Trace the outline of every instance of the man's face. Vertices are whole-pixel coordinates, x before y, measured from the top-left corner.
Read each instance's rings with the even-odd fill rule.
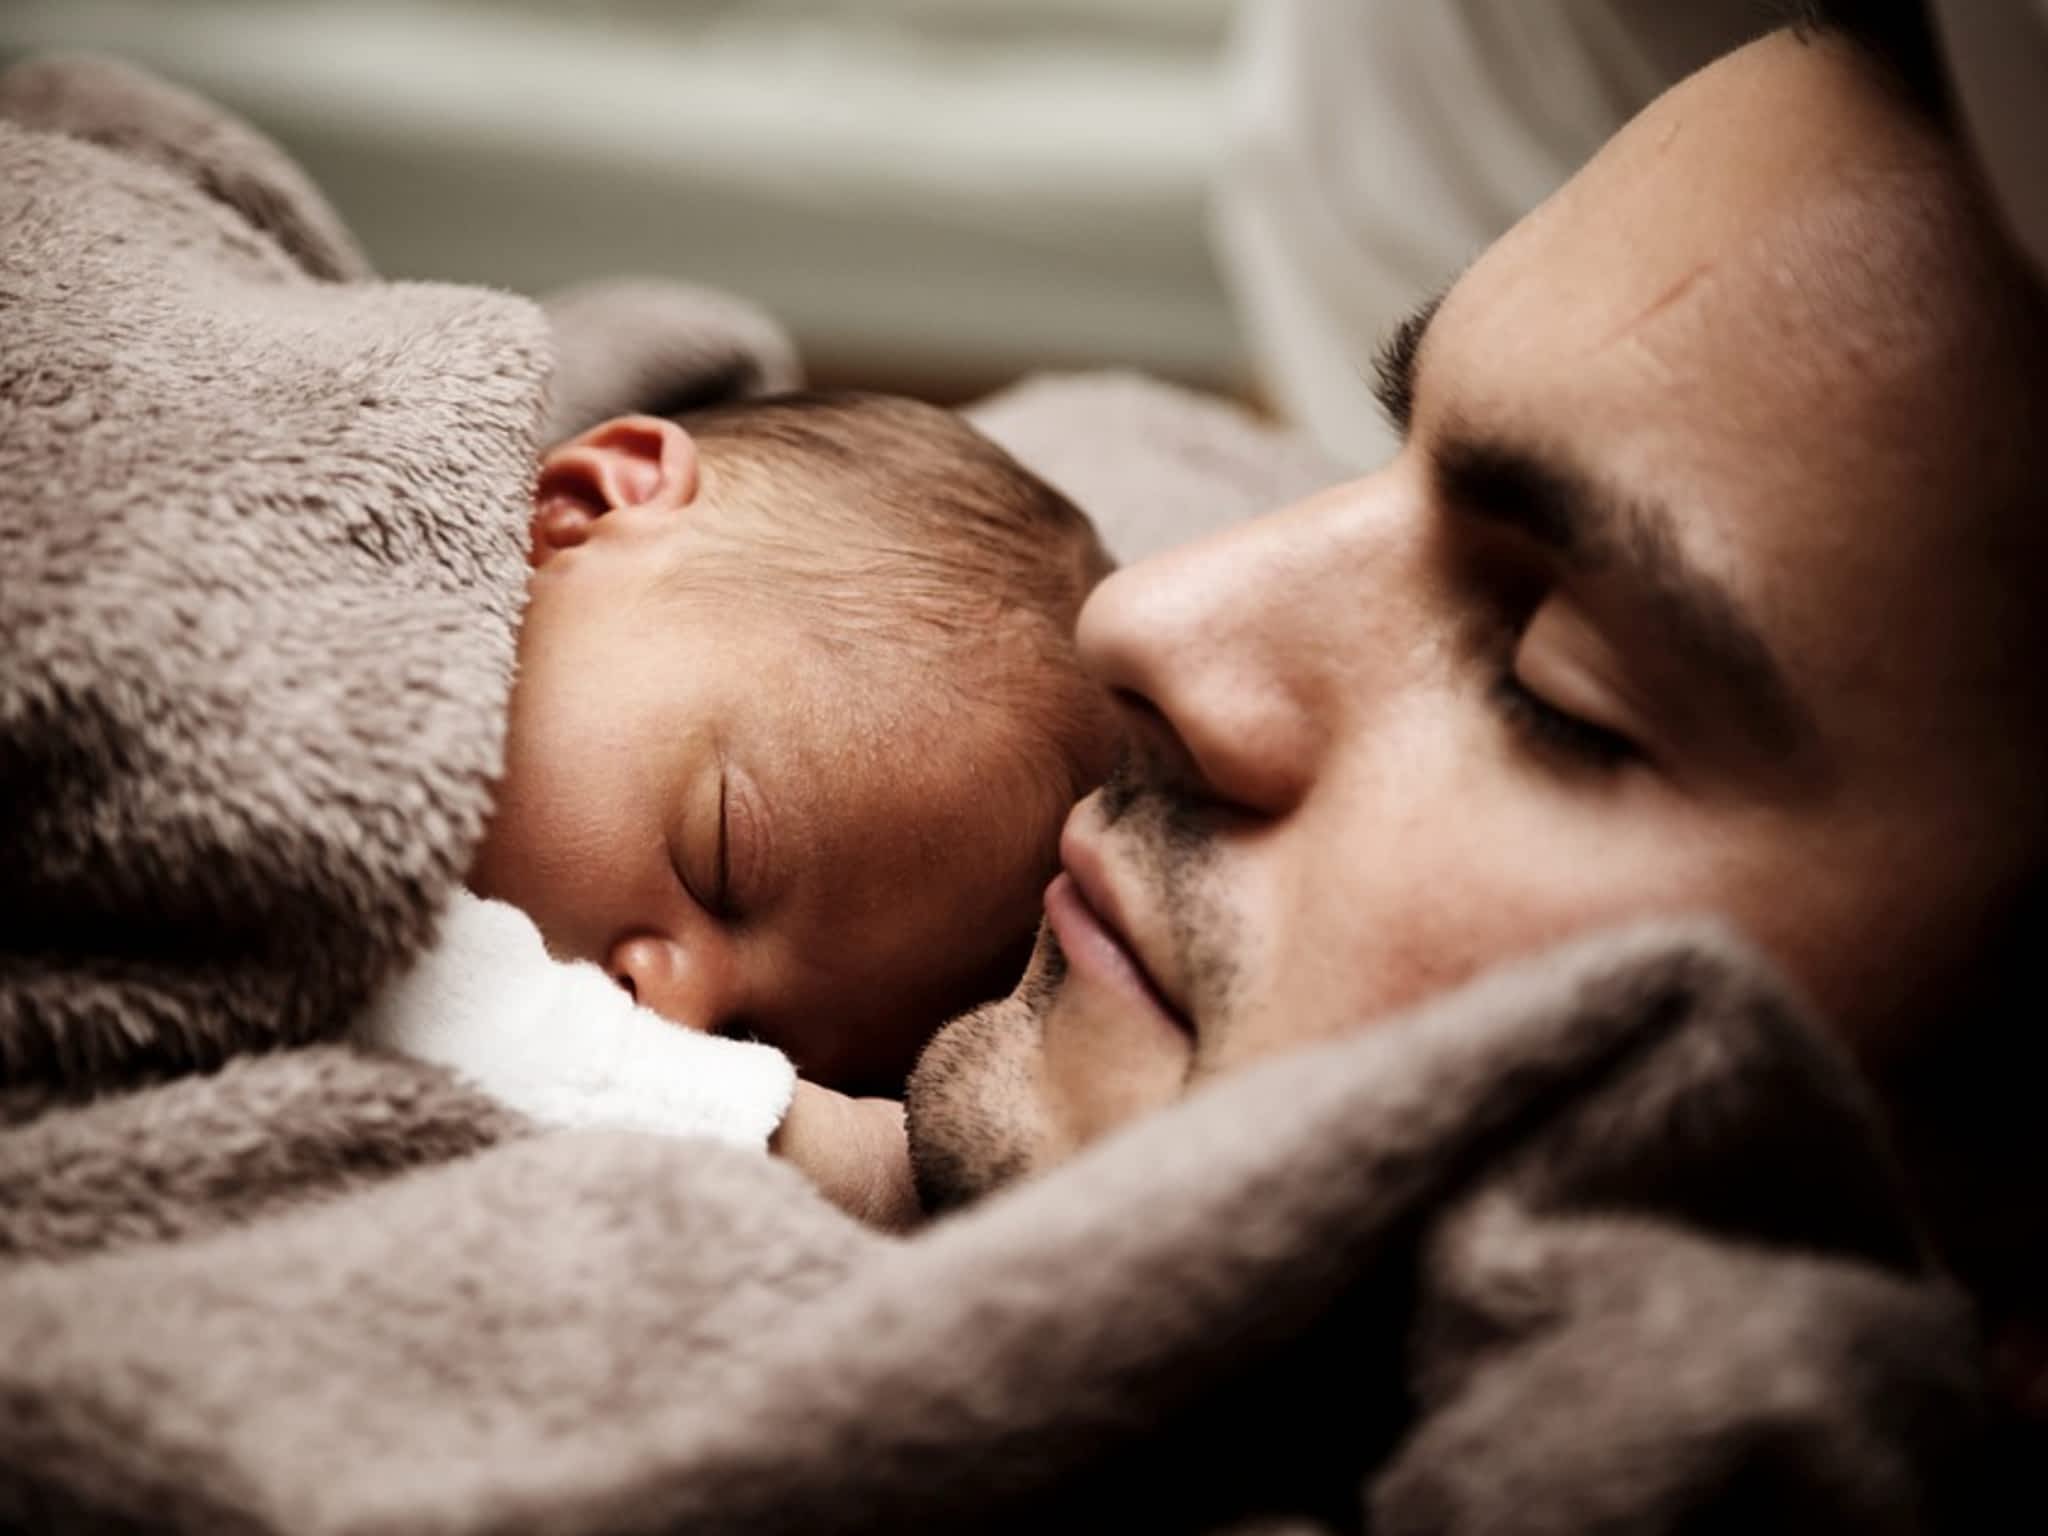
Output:
[[[1360,1025],[1514,954],[1614,920],[1689,910],[1723,913],[1776,956],[1865,1054],[1880,1059],[1968,960],[2042,851],[2041,742],[2028,686],[2017,525],[1985,511],[2015,487],[2028,449],[2014,339],[1963,296],[1988,258],[1955,162],[1840,46],[1779,36],[1724,61],[1651,107],[1569,186],[1484,255],[1389,360],[1405,449],[1383,472],[1110,579],[1083,611],[1079,640],[1088,663],[1129,702],[1140,745],[1124,772],[1072,814],[1035,971],[1017,995],[942,1034],[913,1081],[912,1129],[929,1194],[942,1201],[1050,1159],[1248,1059]]]
[[[647,1006],[690,1027],[764,1040],[785,1050],[808,1077],[842,1089],[885,1090],[900,1083],[919,1047],[942,1020],[990,991],[1034,912],[1047,838],[1016,835],[1022,812],[992,814],[987,800],[1006,779],[988,762],[997,742],[965,720],[918,706],[933,695],[928,668],[890,652],[853,665],[848,646],[814,634],[771,566],[748,558],[744,538],[704,536],[720,490],[717,469],[706,465],[704,491],[680,505],[664,500],[604,512],[569,548],[542,549],[520,638],[519,668],[494,816],[470,877],[473,888],[526,910],[558,957],[598,963]]]

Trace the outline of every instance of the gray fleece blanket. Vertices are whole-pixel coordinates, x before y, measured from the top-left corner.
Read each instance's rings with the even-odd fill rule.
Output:
[[[779,333],[744,306],[663,286],[584,291],[548,311],[503,293],[376,281],[330,211],[277,150],[201,103],[110,64],[57,60],[0,80],[0,837],[0,1527],[96,1530],[564,1532],[1110,1528],[1514,1532],[1954,1528],[1987,1414],[1969,1311],[1926,1260],[1862,1090],[1757,960],[1723,935],[1689,926],[1601,936],[1487,979],[1427,1008],[1224,1081],[1055,1172],[901,1241],[844,1221],[783,1166],[708,1145],[619,1134],[536,1134],[438,1071],[332,1045],[365,992],[422,945],[487,813],[521,595],[520,534],[537,443],[616,407],[723,398],[792,376]],[[1059,475],[1058,390],[1018,406]],[[1260,433],[1232,426],[1232,496],[1254,483]]]

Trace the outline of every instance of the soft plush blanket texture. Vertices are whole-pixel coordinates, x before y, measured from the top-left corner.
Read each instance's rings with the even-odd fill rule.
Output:
[[[1755,957],[1712,929],[1674,926],[1594,937],[1349,1037],[1239,1074],[1041,1178],[902,1241],[857,1228],[774,1162],[690,1141],[596,1133],[540,1135],[437,1071],[332,1045],[367,989],[421,946],[487,815],[519,614],[528,481],[540,443],[622,406],[701,402],[789,382],[795,365],[770,321],[717,295],[645,285],[569,294],[546,310],[505,293],[378,281],[318,195],[274,147],[190,97],[104,61],[49,60],[0,80],[0,913],[0,1527],[77,1530],[554,1532],[1261,1528],[1399,1533],[1956,1528],[1987,1414],[1970,1312],[1925,1258],[1858,1082]],[[1192,485],[1206,407],[1184,414],[1177,484]],[[1256,477],[1249,434],[1228,473],[1233,511]],[[1313,476],[1275,441],[1274,486]]]

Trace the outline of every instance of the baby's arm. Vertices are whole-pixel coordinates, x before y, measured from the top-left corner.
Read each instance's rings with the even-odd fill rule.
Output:
[[[763,1150],[790,1108],[796,1077],[788,1060],[772,1047],[697,1033],[638,1006],[597,967],[551,959],[530,919],[510,905],[458,891],[443,919],[439,940],[408,972],[381,987],[355,1026],[357,1043],[446,1066],[511,1108],[551,1127],[606,1127],[709,1137]]]

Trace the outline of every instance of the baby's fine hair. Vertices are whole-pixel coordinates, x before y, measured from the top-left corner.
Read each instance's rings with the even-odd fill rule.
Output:
[[[850,391],[792,393],[721,406],[675,418],[694,438],[728,532],[756,575],[765,565],[796,621],[822,646],[850,659],[877,654],[926,662],[919,676],[963,711],[995,707],[1012,715],[1023,732],[1018,746],[1043,761],[1042,794],[1062,811],[1107,768],[1113,728],[1104,691],[1082,673],[1073,649],[1074,624],[1088,591],[1114,567],[1085,513],[954,412],[901,397]]]

